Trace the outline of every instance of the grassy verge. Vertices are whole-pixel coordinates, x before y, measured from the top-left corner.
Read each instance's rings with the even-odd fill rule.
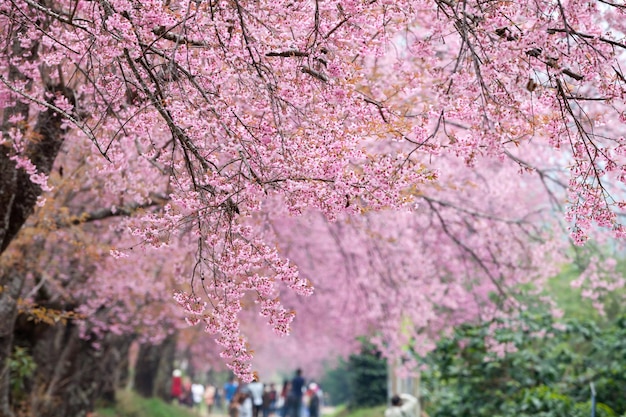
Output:
[[[336,413],[332,414],[332,417],[383,417],[386,409],[386,405],[376,406],[378,407],[367,408],[363,408],[349,409],[345,407],[338,407]]]
[[[117,402],[114,408],[102,408],[96,410],[96,417],[198,417],[199,415],[188,408],[167,403],[157,398],[144,398],[130,391],[119,391],[117,394]]]

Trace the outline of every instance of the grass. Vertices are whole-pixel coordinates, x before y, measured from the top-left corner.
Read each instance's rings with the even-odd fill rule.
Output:
[[[198,417],[202,415],[186,407],[167,403],[160,399],[156,398],[144,398],[131,391],[123,390],[116,393],[117,401],[115,407],[99,408],[97,409],[94,417]],[[344,406],[335,407],[331,413],[325,413],[323,417],[383,417],[386,406],[382,405],[377,407],[367,408],[348,409]]]
[[[96,417],[198,417],[199,415],[188,408],[167,403],[160,399],[156,398],[144,398],[133,392],[129,391],[117,391],[117,402],[114,408],[109,407],[96,409]]]
[[[330,417],[382,417],[387,407],[386,405],[381,405],[376,407],[366,408],[359,408],[349,409],[345,407],[338,407],[335,413]]]

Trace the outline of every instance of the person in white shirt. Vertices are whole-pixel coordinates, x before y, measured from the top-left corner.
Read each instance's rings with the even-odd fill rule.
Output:
[[[385,412],[385,417],[415,417],[416,408],[417,402],[417,398],[409,394],[404,393],[399,395],[394,395],[391,399],[391,407],[387,408]]]
[[[255,377],[252,382],[247,385],[247,389],[251,397],[253,407],[252,410],[252,417],[259,417],[259,412],[262,410],[263,402],[264,385]]]
[[[194,406],[195,408],[199,409],[201,404],[203,400],[204,391],[204,387],[202,384],[194,383],[191,386],[191,390]]]
[[[253,407],[252,399],[251,398],[249,394],[250,393],[244,392],[240,400],[238,417],[252,417]]]

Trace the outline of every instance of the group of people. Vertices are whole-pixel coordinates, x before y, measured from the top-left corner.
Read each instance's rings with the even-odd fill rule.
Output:
[[[183,377],[181,371],[176,368],[173,373],[171,388],[171,399],[179,404],[200,410],[204,402],[210,416],[214,407],[221,408],[221,398],[220,391],[214,386],[210,384],[206,386],[199,383],[193,383],[189,377]]]
[[[242,384],[232,378],[221,388],[209,384],[205,386],[198,383],[193,383],[189,377],[183,377],[180,370],[174,370],[171,388],[171,399],[179,404],[195,408],[199,411],[205,408],[210,416],[213,412],[220,415],[226,411],[229,417],[319,417],[323,395],[321,388],[314,382],[307,383],[302,374],[299,368],[292,379],[286,379],[280,392],[274,382],[263,384],[258,378],[247,384]],[[222,406],[222,398],[224,401],[225,411]]]
[[[206,386],[198,383],[192,383],[190,378],[182,376],[180,370],[175,370],[173,376],[171,390],[172,399],[180,404],[195,408],[200,411],[204,402],[209,417],[215,410],[217,414],[223,414],[222,397],[229,417],[320,417],[323,395],[321,388],[314,382],[307,382],[303,376],[301,369],[297,369],[293,378],[285,380],[281,390],[277,390],[275,383],[263,384],[257,377],[251,382],[247,384],[241,384],[232,377],[221,389],[210,384]],[[410,394],[403,393],[392,397],[390,407],[384,412],[384,417],[415,417],[418,399]]]
[[[263,384],[257,377],[251,382],[247,384],[241,384],[232,377],[221,389],[210,384],[206,386],[198,383],[192,383],[190,378],[182,376],[181,370],[174,370],[171,389],[172,399],[180,404],[195,408],[200,411],[204,402],[209,417],[215,409],[216,414],[223,414],[222,397],[229,417],[320,417],[323,395],[321,388],[314,382],[307,382],[303,376],[301,369],[297,369],[293,378],[285,380],[281,390],[277,390],[275,383]],[[392,397],[390,407],[384,412],[384,417],[415,417],[418,399],[410,394],[403,393]]]
[[[284,381],[282,388],[279,393],[274,383],[264,384],[257,378],[247,385],[238,384],[235,380],[229,381],[224,388],[224,395],[228,408],[229,417],[268,417],[272,415],[279,417],[319,417],[323,394],[322,390],[316,383],[312,382],[307,385],[300,369],[298,369],[293,379]]]

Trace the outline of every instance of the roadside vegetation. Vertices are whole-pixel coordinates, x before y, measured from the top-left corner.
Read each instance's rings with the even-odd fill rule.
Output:
[[[564,267],[562,272],[549,282],[547,291],[557,305],[547,304],[529,288],[524,303],[528,307],[506,317],[482,323],[457,326],[451,334],[439,340],[436,349],[420,360],[425,366],[421,376],[422,409],[431,417],[586,417],[592,415],[592,404],[595,400],[595,417],[626,417],[626,312],[623,307],[624,289],[618,289],[597,300],[605,307],[599,312],[589,300],[581,297],[581,289],[572,287],[570,283],[578,277],[585,266],[572,264]],[[328,383],[335,390],[329,394],[337,400],[336,404],[345,404],[336,417],[383,417],[387,397],[375,394],[386,380],[385,370],[373,360],[375,353],[365,345],[361,355],[353,357],[327,373]],[[622,262],[617,268],[618,276],[625,276],[624,266]],[[555,308],[563,311],[563,317],[553,315]]]
[[[97,408],[95,417],[198,417],[198,415],[188,408],[168,403],[158,398],[145,398],[129,390],[117,391],[116,398],[116,402],[115,407]]]

